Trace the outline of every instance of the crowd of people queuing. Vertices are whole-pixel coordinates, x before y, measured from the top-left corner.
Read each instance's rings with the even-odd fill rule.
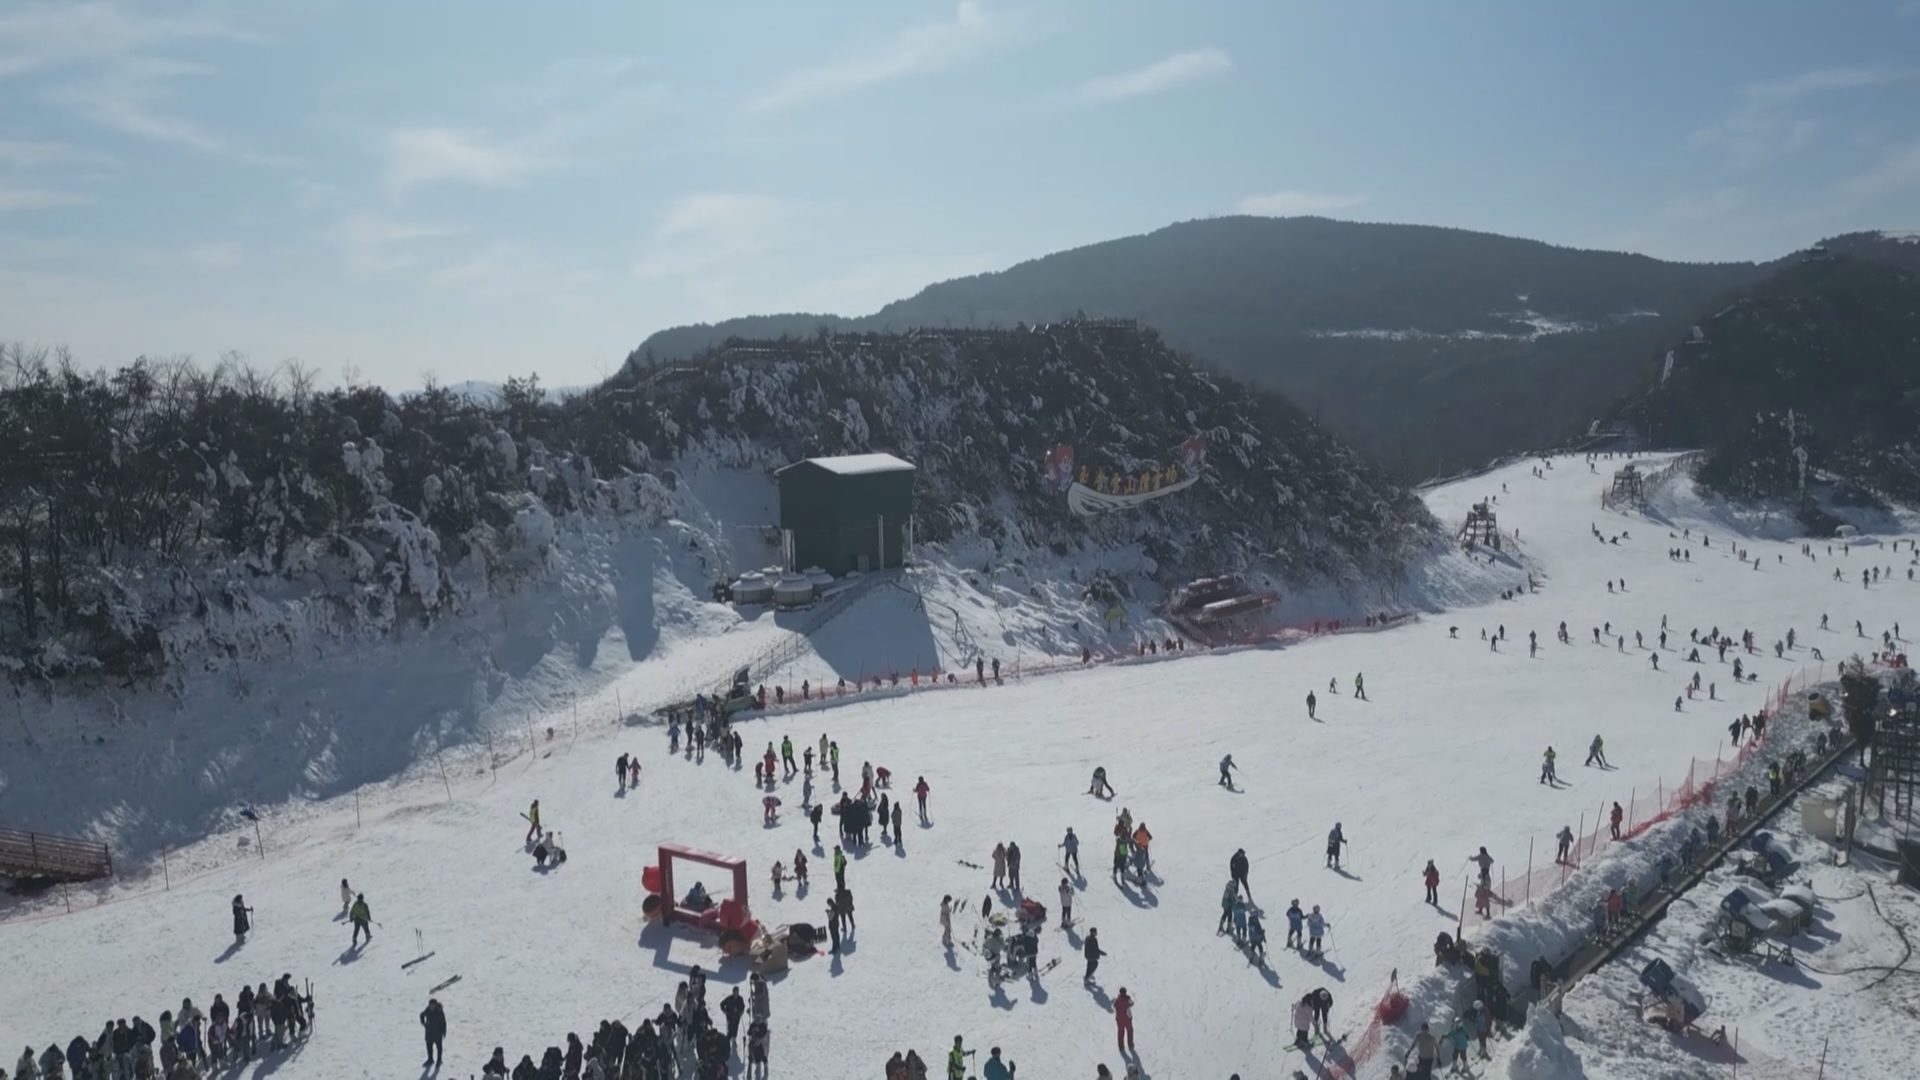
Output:
[[[208,1080],[238,1069],[248,1062],[286,1048],[312,1031],[313,998],[296,988],[291,974],[283,974],[273,985],[244,986],[231,1004],[218,992],[204,1010],[185,997],[177,1010],[162,1010],[155,1026],[140,1016],[106,1023],[94,1040],[77,1034],[63,1047],[56,1042],[37,1052],[29,1045],[18,1060],[11,1080]],[[5,1069],[0,1067],[0,1080],[9,1080]]]
[[[496,1046],[481,1073],[489,1080],[679,1080],[690,1067],[697,1080],[719,1080],[729,1076],[736,1054],[745,1062],[747,1077],[767,1075],[769,1047],[770,991],[762,974],[752,974],[746,997],[737,985],[709,1009],[706,974],[696,965],[655,1017],[644,1018],[631,1032],[620,1019],[602,1021],[592,1038],[584,1043],[576,1032],[566,1035],[566,1047],[548,1046],[537,1065],[531,1055],[523,1054],[518,1063],[509,1067],[504,1049]]]

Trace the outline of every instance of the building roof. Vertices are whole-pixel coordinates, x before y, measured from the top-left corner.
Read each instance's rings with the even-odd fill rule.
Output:
[[[856,475],[915,470],[913,464],[893,455],[884,453],[809,458],[798,464],[812,464],[839,475]]]

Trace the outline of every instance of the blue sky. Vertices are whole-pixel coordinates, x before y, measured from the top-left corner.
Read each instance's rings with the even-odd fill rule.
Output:
[[[655,328],[744,314],[797,310],[863,314],[932,282],[1191,218],[1250,211],[1450,225],[1689,260],[1768,258],[1854,228],[1920,228],[1920,0],[1830,3],[1701,0],[1574,5],[1470,0],[1314,3],[1279,0],[702,0],[698,3],[291,0],[263,3],[9,3],[0,6],[0,340],[69,347],[83,365],[115,367],[141,355],[242,353],[264,367],[295,358],[335,380],[345,371],[394,388],[536,371],[552,386],[596,380]]]

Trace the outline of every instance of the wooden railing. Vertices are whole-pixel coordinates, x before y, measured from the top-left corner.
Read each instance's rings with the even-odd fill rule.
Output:
[[[9,829],[0,829],[0,874],[18,877],[44,877],[67,881],[81,881],[111,876],[113,872],[111,852],[107,844]]]

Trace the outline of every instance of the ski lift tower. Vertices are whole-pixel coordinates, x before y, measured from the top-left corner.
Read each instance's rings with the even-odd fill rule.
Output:
[[[1458,534],[1459,540],[1463,547],[1484,546],[1497,551],[1501,550],[1502,542],[1496,516],[1488,503],[1483,501],[1473,504]]]
[[[1643,478],[1636,465],[1629,463],[1615,473],[1608,502],[1612,504],[1625,504],[1637,506],[1644,502],[1645,491]]]

